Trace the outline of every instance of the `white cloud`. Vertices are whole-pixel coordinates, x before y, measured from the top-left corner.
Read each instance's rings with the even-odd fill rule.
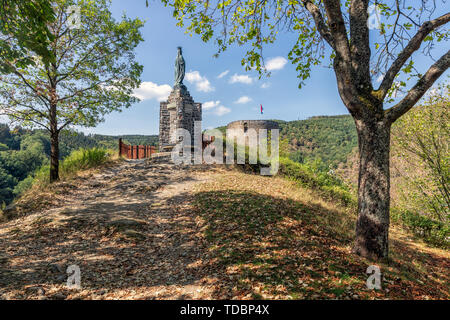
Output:
[[[220,101],[208,101],[202,104],[202,109],[204,110],[208,110],[212,109],[216,107],[220,104]]]
[[[249,97],[247,96],[244,96],[240,97],[237,101],[236,99],[235,103],[240,104],[245,104],[253,100]]]
[[[286,58],[279,56],[277,57],[275,57],[268,59],[267,64],[266,62],[265,66],[268,71],[280,70],[284,68],[288,61]]]
[[[242,75],[234,74],[230,79],[230,83],[240,83],[249,84],[253,83],[254,79],[247,75]]]
[[[262,90],[263,89],[269,88],[271,84],[269,83],[263,83],[261,86]]]
[[[384,75],[382,74],[376,79],[376,83],[377,81],[378,83],[382,81],[384,77]]]
[[[195,84],[198,91],[207,92],[214,91],[214,89],[211,85],[209,81],[206,77],[199,75],[201,74],[197,71],[193,71],[186,73],[185,77],[187,81]]]
[[[214,112],[216,115],[221,116],[226,114],[232,111],[228,108],[222,105],[219,106],[219,108],[218,106]]]
[[[148,81],[146,82],[142,82],[139,88],[135,89],[133,95],[138,98],[142,100],[144,100],[155,99],[159,101],[163,101],[166,100],[172,90],[171,86],[167,85],[168,84],[161,85]]]
[[[229,72],[229,70],[227,70],[219,74],[217,78],[220,79],[226,76]]]
[[[222,105],[221,105],[219,100],[215,101],[208,101],[202,104],[202,109],[206,111],[209,111],[215,114],[216,115],[221,116],[230,112],[231,112],[231,109],[228,108]]]

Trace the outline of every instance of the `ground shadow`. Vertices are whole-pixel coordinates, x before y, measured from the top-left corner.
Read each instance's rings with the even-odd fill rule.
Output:
[[[215,297],[219,298],[242,297],[261,298],[270,297],[309,299],[314,298],[340,299],[347,298],[355,299],[366,298],[404,298],[409,299],[425,296],[437,298],[448,298],[447,284],[449,260],[429,253],[419,253],[407,244],[396,241],[392,248],[397,258],[386,264],[380,264],[384,277],[382,291],[369,291],[366,286],[367,277],[366,270],[371,262],[352,254],[350,250],[353,238],[353,228],[339,231],[335,227],[346,225],[342,220],[352,219],[342,211],[326,209],[320,206],[261,194],[257,192],[242,192],[234,190],[216,190],[207,192],[201,192],[196,195],[196,212],[205,222],[205,234],[209,243],[209,261],[214,261],[209,268],[220,275],[219,283],[226,284],[216,288]],[[436,277],[429,277],[430,272]]]

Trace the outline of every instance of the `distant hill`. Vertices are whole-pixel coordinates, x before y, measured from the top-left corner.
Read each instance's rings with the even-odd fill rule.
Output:
[[[341,115],[337,116],[317,116],[309,118],[305,120],[291,121],[274,120],[279,123],[281,139],[287,139],[289,144],[290,158],[295,161],[302,163],[320,160],[322,169],[331,168],[335,168],[340,163],[345,162],[348,156],[357,145],[357,135],[354,122],[350,115]],[[225,133],[226,126],[216,128]]]
[[[95,134],[87,136],[97,142],[98,145],[103,147],[117,149],[118,141],[121,137],[124,143],[134,145],[148,145],[157,146],[159,138],[158,135],[119,135],[115,136]]]
[[[350,115],[342,115],[338,116],[317,116],[304,120],[284,122],[280,121],[281,137],[288,140],[291,153],[290,158],[301,163],[313,161],[319,159],[327,166],[334,169],[340,162],[345,162],[348,156],[357,145],[357,135],[354,122]]]

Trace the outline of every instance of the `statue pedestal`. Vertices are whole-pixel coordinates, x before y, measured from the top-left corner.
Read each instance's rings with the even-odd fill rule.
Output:
[[[175,86],[173,90],[166,101],[160,103],[160,118],[159,141],[160,150],[161,149],[177,143],[176,130],[180,128],[186,129],[190,133],[192,146],[194,143],[194,121],[202,121],[202,114],[201,103],[196,103],[190,95],[186,87],[182,84]]]

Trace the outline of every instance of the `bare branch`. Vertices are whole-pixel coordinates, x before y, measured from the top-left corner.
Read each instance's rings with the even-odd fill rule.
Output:
[[[303,4],[308,11],[309,11],[313,18],[317,29],[321,35],[334,50],[334,43],[330,32],[319,9],[315,4],[308,0],[303,0]]]
[[[345,23],[341,9],[340,0],[324,0],[324,4],[328,19],[328,25],[335,45],[334,47],[336,55],[333,63],[339,91],[341,98],[351,114],[355,117],[360,112],[361,108],[360,104],[357,100],[358,92],[352,77],[352,72],[350,48]]]
[[[350,7],[350,42],[351,46],[350,48],[352,59],[353,77],[360,87],[362,85],[367,89],[371,88],[370,63],[371,54],[370,53],[369,30],[367,23],[368,19],[368,0],[352,0]]]
[[[347,63],[350,63],[351,58],[349,45],[345,23],[340,6],[340,1],[336,0],[324,0],[325,9],[327,13],[328,21],[329,28],[334,41],[336,54],[340,56],[341,59]]]
[[[394,61],[384,77],[382,82],[378,90],[381,101],[382,99],[383,101],[391,87],[396,76],[402,67],[415,51],[419,49],[423,41],[427,35],[437,28],[445,24],[450,21],[450,13],[447,13],[433,20],[423,23],[413,38],[409,41],[408,45],[404,48],[395,61]]]
[[[450,50],[428,69],[424,76],[422,76],[416,84],[400,102],[385,112],[385,118],[388,123],[393,123],[401,116],[411,109],[419,100],[440,76],[450,67]]]

